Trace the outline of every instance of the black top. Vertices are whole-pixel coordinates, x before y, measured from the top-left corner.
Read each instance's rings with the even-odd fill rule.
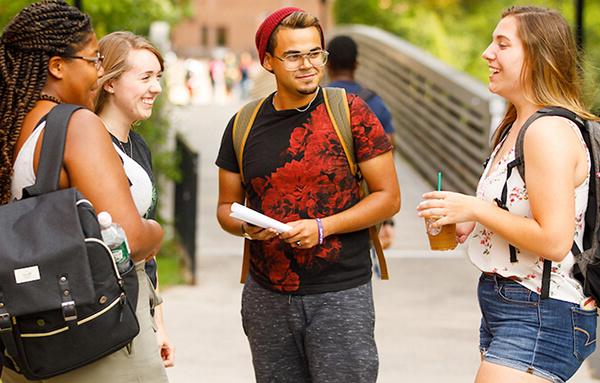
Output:
[[[113,142],[144,169],[148,175],[153,185],[153,199],[151,207],[143,217],[147,219],[155,219],[157,202],[156,195],[156,186],[152,168],[152,159],[150,150],[141,135],[133,131],[130,131],[129,136],[130,142],[125,143],[118,140],[115,136],[111,135]],[[154,258],[146,262],[145,269],[155,289],[157,285],[157,264]]]
[[[244,174],[247,182],[244,187],[248,197],[248,206],[275,219],[285,222],[316,217],[323,218],[348,209],[359,201],[359,191],[357,182],[351,172],[340,142],[328,116],[321,91],[307,111],[301,112],[296,109],[276,111],[272,104],[273,95],[269,96],[262,106],[247,140],[243,157]],[[343,290],[366,283],[371,277],[370,247],[368,230],[328,236],[322,244],[309,249],[294,249],[277,237],[268,241],[250,241],[250,272],[253,278],[264,287],[275,291],[293,294],[312,294]],[[378,120],[362,100],[354,95],[348,95],[357,162],[361,162],[380,155],[393,149]],[[216,164],[226,170],[239,173],[232,140],[233,117],[225,130]]]

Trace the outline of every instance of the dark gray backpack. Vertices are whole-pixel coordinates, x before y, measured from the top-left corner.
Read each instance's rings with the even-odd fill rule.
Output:
[[[127,345],[140,332],[134,308],[137,302],[138,282],[134,268],[120,276],[111,253],[101,239],[100,230],[95,211],[90,203],[74,188],[58,190],[60,171],[62,164],[68,122],[73,112],[82,107],[61,103],[53,108],[47,117],[36,184],[24,190],[24,199],[0,206],[0,338],[4,351],[2,355],[3,365],[25,375],[30,380],[45,379],[77,368],[92,362]]]
[[[573,272],[575,277],[582,284],[586,295],[594,297],[596,302],[600,302],[600,245],[599,241],[600,219],[598,212],[600,193],[600,124],[596,121],[584,120],[569,110],[559,107],[546,107],[533,114],[524,124],[519,133],[515,147],[515,159],[507,165],[507,178],[504,185],[501,196],[496,202],[501,208],[508,210],[506,206],[508,190],[507,181],[515,167],[525,181],[525,164],[523,150],[525,133],[530,125],[537,119],[544,116],[560,116],[568,119],[576,124],[579,128],[590,154],[591,164],[588,203],[585,215],[585,228],[582,250],[574,241],[571,250],[575,257],[576,263]],[[541,298],[547,298],[549,294],[551,267],[551,261],[545,260],[543,265]],[[517,262],[517,252],[514,246],[509,245],[511,262]],[[508,135],[508,128],[504,133]]]

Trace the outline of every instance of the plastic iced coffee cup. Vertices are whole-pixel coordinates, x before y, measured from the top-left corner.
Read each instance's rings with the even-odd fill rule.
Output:
[[[437,250],[441,251],[454,249],[457,245],[456,232],[456,224],[448,224],[441,227],[434,227],[431,225],[441,217],[432,216],[430,217],[425,217],[425,224],[431,250]]]

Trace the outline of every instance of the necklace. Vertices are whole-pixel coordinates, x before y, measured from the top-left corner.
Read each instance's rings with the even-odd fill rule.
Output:
[[[319,93],[320,88],[318,88],[317,91],[311,100],[306,107],[302,108],[293,108],[299,112],[304,112],[308,110],[311,106],[313,102],[317,97]],[[272,99],[272,104],[275,109],[276,109],[274,102],[274,96]]]
[[[130,136],[130,132],[127,133],[127,141],[129,144],[129,155],[127,152],[124,145],[123,144],[120,139],[115,136],[111,133],[111,129],[109,124],[101,117],[100,118],[109,132],[112,138],[113,137],[114,138],[125,155],[127,155],[131,158],[133,158],[133,149],[131,140]]]
[[[44,100],[54,102],[58,104],[61,104],[62,102],[60,99],[54,96],[43,93],[41,93],[39,99],[40,100]]]
[[[131,158],[132,158],[133,151],[131,139],[129,133],[128,133],[127,137],[129,145],[129,155],[125,149],[125,147],[121,141],[117,138],[115,137],[117,141],[123,152]]]

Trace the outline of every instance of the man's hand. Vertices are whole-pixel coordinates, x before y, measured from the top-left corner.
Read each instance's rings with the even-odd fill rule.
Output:
[[[280,234],[280,238],[295,248],[308,249],[318,245],[319,236],[318,231],[318,225],[316,219],[305,219],[296,221],[289,222],[285,223],[292,227],[292,229],[286,232]]]

